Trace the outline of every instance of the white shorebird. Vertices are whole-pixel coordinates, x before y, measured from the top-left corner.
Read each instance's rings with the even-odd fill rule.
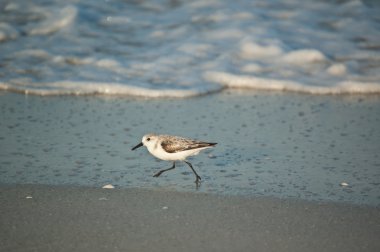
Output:
[[[190,162],[185,159],[189,156],[197,155],[201,150],[215,146],[218,143],[212,143],[199,141],[176,136],[164,135],[147,134],[142,137],[142,142],[131,149],[134,150],[142,146],[146,146],[149,152],[154,156],[162,160],[173,161],[172,167],[160,171],[153,176],[158,177],[164,172],[171,170],[175,168],[175,161],[182,161],[189,165],[196,177],[196,181],[197,185],[201,179],[201,178],[196,172]]]

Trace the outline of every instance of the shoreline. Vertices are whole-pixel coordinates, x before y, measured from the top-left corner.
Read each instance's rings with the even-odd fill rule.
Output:
[[[189,190],[190,186],[188,185],[181,188],[172,184],[164,185],[155,183],[150,186],[134,187],[127,187],[110,184],[89,185],[73,184],[38,184],[34,183],[22,184],[14,184],[0,183],[0,189],[11,189],[16,187],[27,188],[35,188],[40,189],[53,188],[65,190],[67,189],[74,190],[96,190],[113,191],[111,190],[120,191],[144,191],[142,192],[172,193],[202,195],[218,198],[238,198],[242,200],[246,199],[247,200],[265,199],[277,201],[287,201],[296,203],[299,202],[303,202],[307,204],[318,205],[336,205],[342,207],[351,207],[380,209],[380,205],[367,202],[358,202],[330,199],[300,198],[285,195],[283,196],[276,195],[256,194],[251,193],[249,194],[235,194],[209,190],[202,190],[202,186],[208,182],[202,182],[200,186],[196,186],[194,182],[193,190]]]
[[[254,249],[260,251],[379,251],[380,245],[377,235],[380,231],[380,209],[376,207],[350,205],[339,203],[318,203],[301,200],[289,200],[266,197],[247,198],[234,196],[218,196],[202,193],[163,191],[140,189],[99,189],[80,187],[29,185],[18,185],[8,186],[0,185],[1,214],[0,218],[1,250],[8,251],[67,251],[71,250],[82,251],[193,251],[246,251]]]

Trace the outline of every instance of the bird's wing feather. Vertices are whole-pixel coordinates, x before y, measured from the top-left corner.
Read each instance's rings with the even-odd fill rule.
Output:
[[[200,148],[209,147],[216,145],[216,143],[212,143],[202,142],[200,141],[176,137],[178,138],[171,138],[163,140],[161,143],[162,148],[167,152],[172,153],[180,152],[182,151]]]

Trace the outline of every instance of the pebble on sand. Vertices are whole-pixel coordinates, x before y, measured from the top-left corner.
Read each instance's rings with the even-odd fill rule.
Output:
[[[112,184],[108,184],[106,185],[105,185],[101,188],[106,189],[114,189],[115,188]]]

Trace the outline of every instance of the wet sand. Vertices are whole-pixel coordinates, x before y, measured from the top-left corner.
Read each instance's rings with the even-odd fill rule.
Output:
[[[380,153],[380,113],[380,96],[313,96],[288,93],[238,91],[187,99],[139,99],[131,97],[94,96],[84,97],[67,96],[43,97],[0,92],[0,184],[33,184],[86,186],[99,188],[105,184],[112,184],[120,188],[166,189],[176,191],[194,192],[194,177],[187,165],[179,162],[174,170],[154,179],[153,174],[172,165],[164,161],[159,161],[150,155],[145,148],[131,151],[145,133],[172,134],[218,143],[217,147],[203,152],[189,160],[202,178],[203,184],[199,191],[213,194],[245,196],[269,196],[310,200],[330,201],[380,206]]]
[[[1,214],[0,219],[0,251],[7,251],[380,251],[380,242],[378,238],[380,231],[380,209],[375,207],[333,203],[326,203],[297,200],[283,200],[267,197],[252,197],[218,196],[202,193],[197,193],[133,189],[98,189],[82,187],[36,186],[31,185],[17,186],[4,186],[0,187]]]

